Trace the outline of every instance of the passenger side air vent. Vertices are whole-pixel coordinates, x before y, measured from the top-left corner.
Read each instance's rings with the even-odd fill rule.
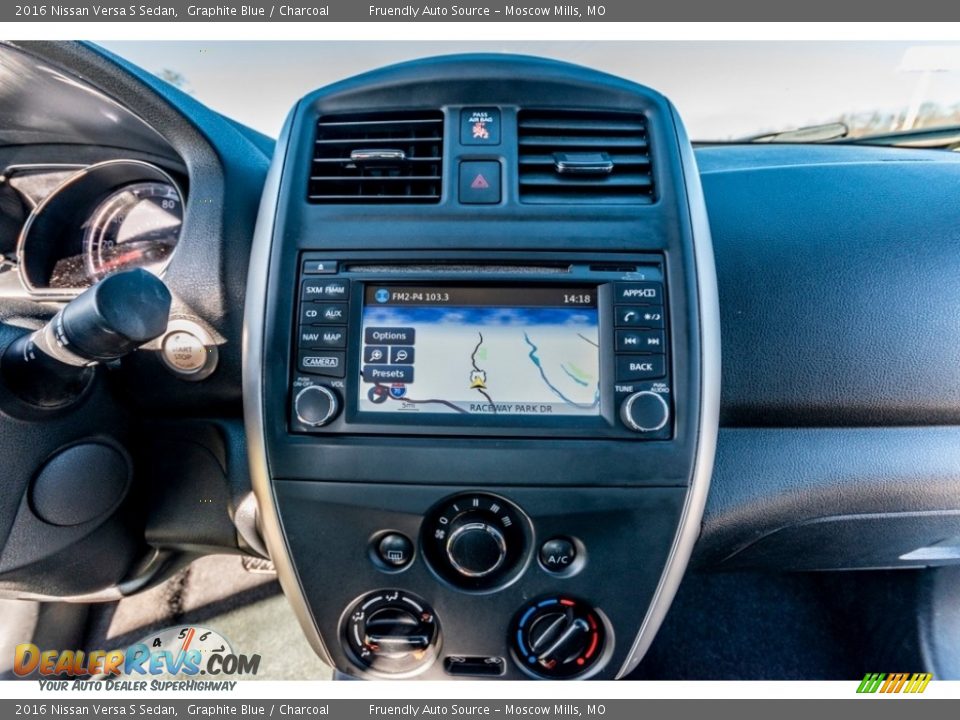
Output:
[[[441,112],[430,113],[323,117],[318,121],[314,153],[308,185],[308,201],[312,203],[436,203],[440,201],[442,181],[443,118]]]
[[[540,204],[650,204],[656,199],[646,119],[642,114],[598,111],[522,111],[518,121],[519,147],[519,189],[521,202]]]

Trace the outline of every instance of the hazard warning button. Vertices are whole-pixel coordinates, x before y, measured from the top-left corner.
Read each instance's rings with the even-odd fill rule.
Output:
[[[460,163],[459,182],[459,199],[462,204],[498,204],[501,199],[501,167],[498,161],[464,161]]]

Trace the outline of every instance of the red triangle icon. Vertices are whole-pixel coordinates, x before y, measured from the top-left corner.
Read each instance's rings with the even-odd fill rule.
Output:
[[[483,174],[477,174],[472,182],[470,187],[473,189],[485,189],[489,188],[489,184]]]

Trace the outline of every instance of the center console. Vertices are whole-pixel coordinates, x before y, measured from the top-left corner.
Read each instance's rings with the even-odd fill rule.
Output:
[[[691,150],[672,105],[652,90],[581,68],[520,57],[462,56],[405,64],[342,82],[305,97],[289,116],[265,190],[251,261],[245,317],[245,423],[262,530],[286,593],[314,649],[341,672],[367,678],[613,678],[626,676],[640,661],[671,603],[699,529],[716,439],[719,384],[719,345],[715,282],[708,227]]]

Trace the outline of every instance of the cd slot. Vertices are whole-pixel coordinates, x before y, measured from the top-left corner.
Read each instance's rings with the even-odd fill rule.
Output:
[[[522,264],[491,263],[477,264],[451,263],[393,263],[389,264],[379,263],[350,263],[345,268],[346,272],[374,275],[392,275],[415,274],[423,275],[436,274],[465,274],[474,275],[481,274],[486,276],[501,274],[559,275],[572,273],[572,265],[568,263],[526,265]]]

